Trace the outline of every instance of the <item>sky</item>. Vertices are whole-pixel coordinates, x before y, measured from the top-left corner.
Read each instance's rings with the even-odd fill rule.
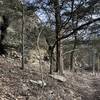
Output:
[[[27,2],[31,3],[35,0],[24,0]]]
[[[46,13],[41,9],[37,11],[36,12],[37,16],[43,21],[41,22],[46,22],[47,20],[47,16],[43,13]],[[36,0],[24,0],[29,3],[32,3]]]

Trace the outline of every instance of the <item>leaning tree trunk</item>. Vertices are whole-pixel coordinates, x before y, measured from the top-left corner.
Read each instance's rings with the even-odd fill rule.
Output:
[[[60,33],[61,27],[61,22],[60,9],[59,0],[54,0],[54,6],[55,12],[56,26],[56,40],[58,40],[59,36],[60,38],[62,34]],[[62,50],[61,44],[62,46],[61,41],[57,41],[56,50],[56,72],[58,72],[59,71],[62,75],[63,73],[63,63],[62,52],[61,48]]]

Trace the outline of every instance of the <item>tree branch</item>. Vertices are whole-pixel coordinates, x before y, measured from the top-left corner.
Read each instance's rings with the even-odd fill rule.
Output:
[[[75,29],[70,33],[63,36],[59,38],[58,37],[58,41],[57,39],[52,47],[52,49],[54,49],[57,42],[61,40],[65,39],[71,36],[75,33],[80,30],[84,27],[89,25],[97,21],[100,21],[100,18],[99,18],[92,20],[82,25]]]

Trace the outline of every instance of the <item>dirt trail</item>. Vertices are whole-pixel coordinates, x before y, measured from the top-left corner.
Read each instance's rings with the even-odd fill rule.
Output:
[[[92,86],[94,90],[93,99],[94,100],[100,100],[100,78],[96,78],[92,80]]]
[[[60,82],[48,76],[49,75],[45,73],[44,76],[44,80],[47,84],[47,86],[43,89],[39,86],[35,84],[30,83],[30,80],[41,80],[41,74],[32,69],[27,65],[25,65],[25,69],[24,70],[20,70],[20,62],[19,62],[16,60],[5,58],[0,58],[0,100],[100,100],[100,77],[99,79],[100,74],[97,76],[86,74],[79,74],[66,72],[66,74],[65,76],[67,81],[65,82]]]

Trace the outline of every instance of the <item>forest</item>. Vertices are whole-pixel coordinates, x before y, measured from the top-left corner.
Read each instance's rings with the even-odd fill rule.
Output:
[[[100,41],[100,0],[0,0],[0,100],[100,100]]]

